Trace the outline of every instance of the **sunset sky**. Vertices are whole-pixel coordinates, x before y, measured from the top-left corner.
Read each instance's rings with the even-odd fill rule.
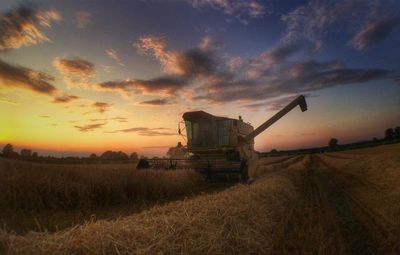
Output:
[[[382,0],[293,1],[289,0],[120,0],[106,1],[100,0],[30,1],[1,0],[0,5],[0,145],[11,143],[18,148],[27,147],[44,154],[61,155],[83,155],[90,152],[100,153],[106,150],[119,150],[147,155],[163,155],[168,148],[183,140],[176,132],[184,111],[203,110],[212,114],[236,118],[240,115],[256,127],[299,94],[306,95],[309,111],[302,113],[298,108],[255,139],[257,150],[291,149],[326,145],[331,137],[335,137],[342,143],[383,137],[385,128],[400,126],[400,1]]]

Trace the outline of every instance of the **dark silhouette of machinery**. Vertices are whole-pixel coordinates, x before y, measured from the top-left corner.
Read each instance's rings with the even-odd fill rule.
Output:
[[[242,178],[246,178],[244,173],[247,169],[257,158],[257,154],[254,150],[254,138],[260,134],[298,105],[303,112],[307,110],[307,106],[304,95],[300,95],[272,117],[255,129],[250,123],[245,123],[241,117],[237,119],[217,116],[212,115],[203,111],[184,112],[183,117],[184,127],[179,126],[178,132],[187,140],[187,150],[191,154],[190,158],[179,161],[178,165],[189,168],[195,169],[205,174],[208,179],[218,176],[236,175],[241,174]]]

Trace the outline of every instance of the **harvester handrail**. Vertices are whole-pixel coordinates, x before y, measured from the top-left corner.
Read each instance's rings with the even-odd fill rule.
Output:
[[[257,136],[264,131],[281,118],[293,109],[298,105],[300,106],[302,112],[306,111],[307,110],[307,106],[305,98],[303,95],[301,95],[295,99],[290,103],[273,116],[258,127],[252,132],[246,136],[244,137],[243,142],[249,142],[249,141]]]

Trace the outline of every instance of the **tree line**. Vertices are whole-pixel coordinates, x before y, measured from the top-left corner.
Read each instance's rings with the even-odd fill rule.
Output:
[[[98,156],[94,153],[90,154],[91,155],[87,157],[83,157],[73,156],[63,157],[43,156],[29,149],[24,149],[26,148],[21,149],[19,153],[15,150],[12,144],[6,144],[1,151],[0,156],[7,158],[11,158],[22,159],[32,161],[45,161],[66,163],[85,162],[89,162],[87,163],[102,161],[100,162],[115,161],[138,161],[139,157],[138,153],[134,152],[129,155],[121,151],[113,151],[109,150],[104,152]]]
[[[93,153],[86,157],[71,156],[65,157],[43,156],[29,149],[22,148],[19,153],[15,150],[12,144],[6,144],[0,153],[1,157],[9,158],[20,159],[31,161],[47,162],[60,163],[93,163],[122,162],[120,163],[127,162],[137,161],[140,159],[148,159],[144,156],[139,156],[139,153],[133,152],[129,155],[124,152],[120,151],[114,151],[108,150],[99,155]],[[174,147],[169,148],[166,154],[167,158],[184,158],[188,156],[188,152],[186,147],[184,147],[180,142]],[[159,157],[153,157],[153,159],[159,159]]]

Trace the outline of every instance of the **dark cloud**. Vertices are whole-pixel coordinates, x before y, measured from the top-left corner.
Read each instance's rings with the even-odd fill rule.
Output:
[[[58,96],[54,98],[53,102],[56,103],[68,103],[74,100],[79,99],[79,97],[78,96],[70,95],[61,95],[63,96]]]
[[[12,65],[0,60],[0,86],[9,87],[18,87],[30,90],[39,93],[47,95],[53,95],[57,90],[55,86],[51,84],[55,79],[54,77],[46,73],[23,67],[19,66]]]
[[[354,47],[359,50],[362,50],[372,45],[382,41],[386,39],[394,29],[394,28],[400,24],[400,17],[390,17],[385,19],[370,21],[368,21],[362,28],[353,38],[351,42]]]
[[[95,68],[94,64],[86,60],[82,59],[78,57],[74,57],[69,59],[65,58],[56,58],[53,62],[53,64],[60,73],[61,73],[64,80],[69,87],[85,87],[83,88],[89,87],[90,79],[95,73]]]
[[[322,62],[308,61],[300,63],[287,63],[282,65],[275,72],[262,75],[255,80],[242,80],[226,82],[222,84],[214,84],[212,92],[202,96],[202,97],[215,102],[229,102],[241,100],[253,101],[279,97],[281,96],[300,93],[305,93],[331,87],[352,84],[357,84],[365,82],[383,79],[392,79],[392,71],[384,69],[374,69],[346,68],[338,61]]]
[[[216,55],[216,50],[218,47],[219,43],[208,37],[203,38],[200,44],[196,47],[183,51],[168,51],[165,37],[145,36],[138,39],[134,46],[140,53],[150,55],[159,61],[164,71],[171,74],[187,78],[188,79],[211,76],[221,72],[220,68],[220,57]]]
[[[170,129],[160,127],[158,128],[137,127],[126,129],[124,129],[107,132],[110,133],[121,133],[119,132],[126,133],[136,133],[141,136],[162,136],[177,135],[177,133],[169,132]]]
[[[193,77],[204,76],[208,76],[212,75],[216,72],[217,66],[216,60],[214,56],[211,51],[204,50],[199,48],[194,48],[181,53],[178,57],[177,64],[179,69],[182,70],[184,76]]]
[[[38,117],[45,118],[50,118],[50,116],[46,115],[41,115]]]
[[[268,99],[276,99],[300,93],[307,93],[331,87],[356,84],[383,79],[395,79],[392,71],[379,68],[354,68],[346,67],[342,62],[337,60],[320,62],[314,60],[302,61],[296,61],[295,55],[304,51],[305,47],[300,43],[282,40],[276,46],[253,58],[241,58],[231,59],[218,53],[215,47],[204,47],[198,46],[182,52],[168,51],[165,38],[148,36],[140,39],[137,45],[138,49],[151,55],[159,61],[165,72],[173,73],[174,80],[184,81],[177,86],[168,86],[168,93],[163,93],[170,97],[183,90],[189,93],[192,100],[200,100],[218,103],[241,101],[256,103]],[[317,10],[319,17],[308,17],[308,13],[303,13],[308,18],[316,18],[311,24],[315,21],[322,22],[322,27],[335,21],[334,13],[342,11],[346,11],[353,8],[353,1],[347,5],[341,1],[340,4],[334,6],[332,10],[322,7]],[[162,83],[152,84],[130,80],[121,82],[112,82],[99,84],[103,88],[110,88],[129,91],[143,92],[144,88],[154,87],[158,88]],[[276,102],[268,101],[269,109],[276,109],[281,105]],[[326,21],[320,12],[328,15]],[[142,91],[138,91],[138,83],[141,84]],[[166,101],[157,101],[160,105]],[[161,79],[148,80],[153,82]]]
[[[97,85],[98,88],[102,89],[111,90],[115,90],[123,92],[129,92],[150,94],[163,95],[172,95],[186,85],[187,83],[186,79],[179,77],[167,76],[146,80],[138,80],[114,81],[104,82]]]
[[[150,100],[139,102],[140,105],[151,106],[160,106],[171,105],[175,104],[175,102],[167,99],[153,99],[155,100]]]
[[[108,110],[110,106],[112,105],[104,102],[94,102],[92,105],[96,110],[97,111],[100,113],[102,113]]]
[[[31,5],[20,5],[15,9],[0,15],[0,50],[5,50],[15,48],[19,48],[25,45],[33,45],[42,42],[50,41],[47,37],[40,29],[42,27],[49,27],[53,21],[57,21],[61,19],[60,14],[54,10],[40,10]]]
[[[91,124],[79,126],[80,125],[75,125],[74,127],[80,131],[83,132],[87,132],[102,128],[103,126],[107,124],[108,123],[97,123],[95,124]]]

